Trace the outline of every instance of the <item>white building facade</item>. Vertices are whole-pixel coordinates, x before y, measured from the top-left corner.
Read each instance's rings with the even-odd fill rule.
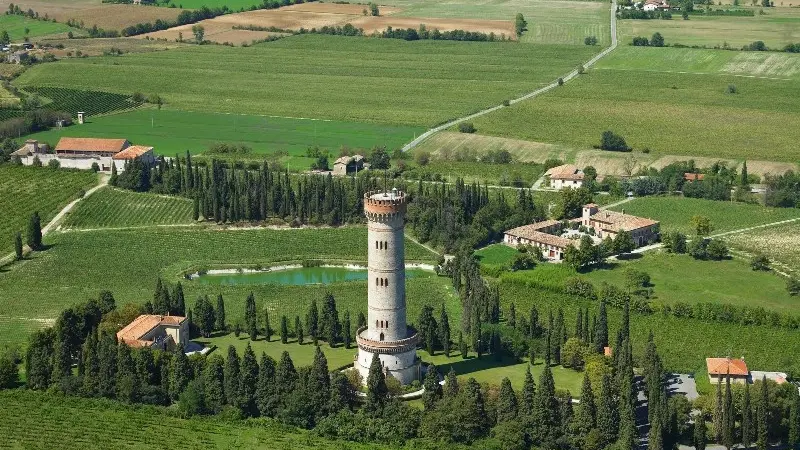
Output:
[[[364,209],[368,222],[368,313],[367,326],[357,330],[356,339],[359,347],[355,365],[366,382],[374,353],[378,355],[385,373],[397,379],[404,385],[420,379],[420,361],[416,353],[416,347],[419,339],[415,329],[407,327],[406,312],[404,243],[404,227],[407,202],[405,194],[396,190],[389,192],[374,192],[365,194]]]

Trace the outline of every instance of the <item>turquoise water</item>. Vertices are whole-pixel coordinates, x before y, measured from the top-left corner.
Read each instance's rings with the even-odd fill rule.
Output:
[[[328,284],[351,281],[367,281],[367,269],[354,269],[339,267],[304,267],[270,272],[206,275],[202,275],[192,281],[199,284],[222,285],[276,284],[286,285]],[[407,269],[406,278],[434,276],[433,272],[417,269]]]

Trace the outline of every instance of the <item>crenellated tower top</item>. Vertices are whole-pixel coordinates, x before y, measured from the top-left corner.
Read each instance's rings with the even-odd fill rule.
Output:
[[[407,205],[407,198],[405,193],[394,188],[390,191],[372,191],[364,194],[364,211],[368,220],[377,221],[389,220],[404,217]]]

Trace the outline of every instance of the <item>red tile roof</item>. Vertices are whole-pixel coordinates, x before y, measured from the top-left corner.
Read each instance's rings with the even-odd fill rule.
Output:
[[[649,219],[608,210],[603,210],[591,215],[590,220],[600,223],[600,228],[604,230],[615,231],[631,231],[655,225],[660,222]]]
[[[61,151],[105,152],[120,152],[128,146],[129,142],[125,139],[111,139],[89,138],[82,138],[62,137],[59,141],[56,147],[56,152]]]
[[[128,147],[113,156],[112,159],[119,160],[131,160],[141,156],[144,154],[153,150],[153,147],[135,145]]]
[[[706,358],[707,367],[709,375],[714,376],[725,376],[729,374],[733,376],[749,376],[749,371],[744,360],[740,359],[722,358]]]
[[[683,178],[687,181],[695,181],[700,180],[701,182],[704,178],[704,174],[689,173],[685,173]]]
[[[158,326],[170,326],[175,327],[180,325],[187,318],[180,316],[172,316],[150,315],[145,314],[139,316],[124,328],[117,332],[117,340],[134,347],[138,347],[149,346],[152,342],[141,340],[144,336]]]
[[[583,173],[577,166],[570,164],[564,164],[566,165],[557,166],[550,169],[545,174],[552,179],[581,180],[585,177]]]
[[[547,221],[539,222],[532,224],[522,226],[506,231],[505,234],[529,240],[536,242],[554,246],[562,249],[575,244],[573,240],[540,231],[551,227],[561,222],[552,219]]]

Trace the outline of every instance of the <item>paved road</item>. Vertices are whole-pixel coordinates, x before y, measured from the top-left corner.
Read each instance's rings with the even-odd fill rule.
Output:
[[[422,134],[409,143],[402,147],[403,152],[411,150],[432,135],[459,123],[473,119],[506,107],[502,104],[478,112],[470,115],[455,119],[442,125],[433,128]],[[610,11],[611,37],[611,45],[583,64],[584,69],[588,69],[600,59],[612,51],[617,47],[616,22],[616,0],[613,0]],[[523,96],[509,101],[511,105],[530,99],[549,91],[559,86],[557,79],[550,84],[527,94]],[[564,83],[566,83],[579,75],[578,68],[561,77]]]

